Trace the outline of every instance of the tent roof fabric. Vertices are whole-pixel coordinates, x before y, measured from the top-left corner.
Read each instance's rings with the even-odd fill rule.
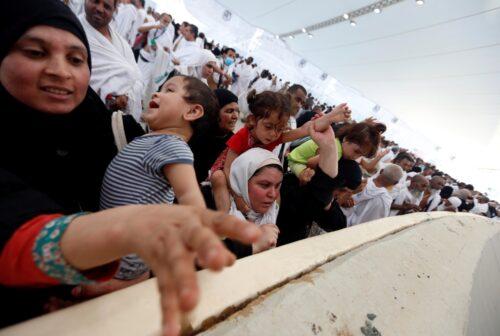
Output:
[[[230,21],[223,25],[224,30],[211,35],[217,40],[222,34],[235,36],[235,40],[243,47],[242,41],[254,39],[251,50],[266,66],[277,53],[280,59],[268,67],[280,76],[284,73],[297,75],[292,80],[302,75],[317,97],[333,96],[333,103],[355,96],[364,101],[353,105],[360,116],[370,115],[374,105],[381,105],[382,115],[395,116],[400,120],[396,125],[389,124],[389,130],[398,125],[399,131],[392,131],[388,135],[459,179],[475,184],[494,195],[500,196],[500,80],[500,0],[426,0],[424,6],[417,6],[414,0],[405,0],[383,9],[380,14],[372,13],[356,18],[357,25],[353,27],[345,21],[314,31],[312,39],[301,33],[293,39],[276,39],[275,36],[306,27],[374,3],[374,0],[318,0],[314,1],[282,0],[257,0],[253,1],[231,0],[206,1],[212,6],[204,5],[205,17],[194,7],[201,7],[201,1],[185,0],[186,8],[203,22],[211,15],[210,27],[217,19],[224,24],[220,10],[229,10],[232,14]],[[318,76],[323,72],[329,73],[329,80],[322,86]],[[301,57],[309,64],[303,69],[297,69]],[[307,81],[307,71],[314,72],[315,79]],[[286,49],[292,57],[285,58],[279,49]],[[242,25],[250,27],[245,36]]]

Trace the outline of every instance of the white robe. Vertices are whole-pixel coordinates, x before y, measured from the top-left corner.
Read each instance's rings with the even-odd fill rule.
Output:
[[[175,51],[180,50],[183,46],[185,42],[187,42],[183,36],[182,35],[178,35],[175,39],[172,44],[172,48],[171,51]]]
[[[77,16],[83,13],[84,13],[84,0],[69,0],[68,5],[68,6],[73,12]]]
[[[204,39],[203,39],[199,37],[197,37],[196,40],[197,45],[202,49],[204,49],[204,45],[205,43]]]
[[[131,47],[135,40],[135,36],[132,30],[135,25],[135,21],[137,20],[137,9],[134,5],[130,4],[120,4],[117,9],[117,12],[115,16],[115,26],[117,33],[121,35],[129,44]]]
[[[124,112],[131,115],[139,122],[142,111],[142,97],[144,88],[140,71],[135,61],[130,45],[110,26],[109,28],[112,40],[112,42],[90,25],[86,19],[84,14],[79,17],[88,38],[92,57],[92,69],[90,81],[90,85],[99,95],[104,102],[109,94],[116,95],[126,95],[128,98],[128,105]]]
[[[246,63],[242,63],[237,67],[235,68],[235,72],[238,77],[236,84],[232,85],[232,89],[233,93],[237,96],[248,92],[248,88],[249,84],[254,78],[254,71],[251,65],[247,65]]]
[[[431,195],[428,199],[426,206],[426,212],[430,212],[437,208],[441,201],[440,190],[431,189]]]
[[[252,85],[251,89],[255,89],[257,93],[257,94],[265,91],[270,89],[272,83],[266,78],[260,78]]]
[[[165,29],[153,29],[149,31],[147,41],[148,51],[144,47],[140,52],[140,56],[138,60],[138,65],[142,75],[142,78],[145,89],[144,94],[145,101],[149,100],[151,95],[155,90],[154,77],[162,76],[167,70],[167,68],[170,63],[170,54],[165,51],[163,47],[171,48],[172,44],[174,27],[171,23]],[[144,27],[158,25],[160,22],[149,22],[142,25]],[[155,41],[156,47],[156,51],[151,48],[153,39]]]
[[[349,209],[343,209],[344,213],[347,215],[347,227],[386,217],[388,217],[392,201],[392,198],[386,188],[376,186],[372,179],[369,179],[364,189],[359,193],[352,196],[355,204],[353,208]]]
[[[137,9],[137,13],[136,18],[132,27],[131,32],[130,38],[131,46],[134,46],[136,38],[139,33],[139,29],[145,22],[146,16],[147,14],[145,9],[141,8],[142,9]]]
[[[408,187],[406,187],[402,189],[398,195],[394,200],[394,204],[397,205],[401,205],[404,203],[410,204],[419,205],[423,197],[423,192],[418,196],[416,196],[412,193]],[[399,212],[399,210],[391,210],[390,212],[390,216],[396,216]]]
[[[188,67],[198,65],[202,51],[198,46],[195,41],[190,41],[184,40],[180,47],[175,50],[171,52],[172,57],[179,61],[181,67]]]

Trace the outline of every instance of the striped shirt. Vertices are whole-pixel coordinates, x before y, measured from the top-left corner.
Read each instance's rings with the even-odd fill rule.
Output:
[[[100,204],[101,210],[129,204],[158,204],[163,203],[172,204],[175,196],[173,189],[168,182],[163,171],[164,166],[178,163],[193,164],[193,155],[187,143],[175,135],[158,135],[152,134],[137,138],[126,146],[112,161],[108,167],[105,175],[101,191]]]

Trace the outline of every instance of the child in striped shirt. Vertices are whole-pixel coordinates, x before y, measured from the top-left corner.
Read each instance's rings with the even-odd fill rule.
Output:
[[[218,104],[215,96],[208,86],[196,78],[184,76],[175,76],[167,81],[157,93],[153,94],[148,110],[143,114],[143,118],[147,123],[151,132],[132,141],[113,159],[106,171],[101,192],[100,207],[104,209],[133,204],[157,204],[161,203],[172,204],[175,196],[179,204],[199,206],[205,208],[205,203],[197,182],[193,165],[193,155],[187,143],[195,130],[211,119],[216,120],[215,116],[218,111]],[[149,270],[137,256],[128,256],[123,259],[116,278],[126,280],[137,278]]]

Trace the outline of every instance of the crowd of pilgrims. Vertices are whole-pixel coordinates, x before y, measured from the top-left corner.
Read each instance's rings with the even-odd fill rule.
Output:
[[[469,212],[490,217],[499,216],[500,206],[469,185],[459,182],[382,136],[387,126],[371,118],[356,123],[347,104],[328,106],[315,100],[303,85],[286,82],[230,48],[209,43],[195,25],[185,22],[177,25],[169,14],[144,9],[144,1],[90,0],[21,0],[1,2],[0,105],[4,112],[0,135],[2,159],[0,169],[0,287],[3,309],[0,326],[5,326],[155,277],[160,288],[164,335],[178,334],[180,315],[194,308],[199,296],[195,273],[199,269],[220,270],[240,258],[309,237],[390,216],[433,211]]]

